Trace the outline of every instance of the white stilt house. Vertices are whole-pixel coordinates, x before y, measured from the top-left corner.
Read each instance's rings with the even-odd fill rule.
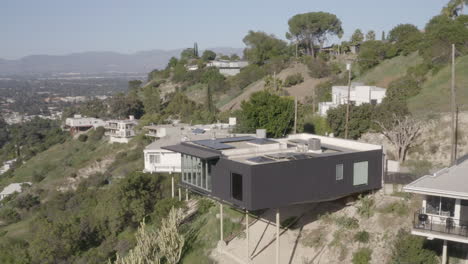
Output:
[[[443,264],[447,263],[447,241],[468,244],[468,155],[457,161],[455,165],[441,170],[431,175],[427,175],[405,186],[403,191],[423,195],[423,200],[421,208],[414,215],[412,234],[426,237],[429,239],[440,239],[444,241],[442,261]]]

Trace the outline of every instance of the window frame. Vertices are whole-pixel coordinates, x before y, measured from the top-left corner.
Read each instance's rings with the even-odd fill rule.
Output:
[[[243,174],[242,174],[235,172],[231,172],[230,175],[231,195],[230,193],[231,198],[237,201],[243,202],[244,195],[243,194]],[[235,186],[234,181],[235,175],[240,176],[238,179],[240,179],[240,183],[237,183],[238,186],[240,186],[240,198],[237,194],[236,196],[234,190],[235,190]],[[237,188],[236,190],[238,190]]]
[[[369,161],[367,160],[362,160],[360,161],[354,161],[353,164],[353,186],[359,186],[368,185],[369,183]],[[356,173],[356,165],[360,164],[364,164],[365,162],[366,166],[366,178],[365,182],[357,181],[356,179],[357,174]]]
[[[344,180],[344,163],[340,162],[342,163],[339,163],[335,164],[335,181],[340,181]],[[339,172],[338,168],[341,167],[341,174],[339,178],[338,174],[338,170]]]

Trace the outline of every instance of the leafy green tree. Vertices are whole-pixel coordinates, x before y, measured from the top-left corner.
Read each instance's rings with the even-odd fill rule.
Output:
[[[215,59],[216,57],[216,53],[210,50],[205,50],[202,55],[202,60],[205,61],[210,61]]]
[[[360,29],[356,29],[352,35],[350,41],[353,45],[356,45],[362,43],[364,39],[364,35]]]
[[[137,120],[142,116],[144,112],[144,108],[142,103],[137,97],[133,95],[117,94],[112,97],[110,101],[110,113],[116,118],[122,118],[120,119],[128,118],[129,115],[133,115]]]
[[[391,44],[380,41],[366,41],[361,45],[360,50],[358,57],[358,63],[361,69],[365,71],[377,65],[385,59],[391,58],[396,55],[396,51]]]
[[[167,68],[171,68],[175,67],[178,63],[179,62],[177,58],[173,57],[171,57],[168,63]]]
[[[423,38],[423,33],[421,33],[417,27],[411,24],[400,24],[391,30],[388,35],[388,40],[393,43],[394,43],[399,53],[404,54],[402,55],[407,55],[412,52],[418,50]]]
[[[305,48],[306,54],[315,57],[314,45],[318,45],[322,47],[328,37],[336,36],[341,37],[343,33],[341,22],[336,16],[336,15],[324,12],[308,12],[310,13],[297,14],[288,20],[289,30],[289,39],[296,39],[297,43],[301,43]]]
[[[386,31],[382,31],[381,37],[381,41],[386,41],[385,32]]]
[[[160,95],[159,88],[155,87],[151,85],[147,85],[143,90],[143,97],[142,101],[144,108],[144,112],[147,114],[156,114],[160,112],[161,108],[161,100]]]
[[[395,241],[393,246],[393,250],[392,254],[391,263],[404,264],[402,263],[423,264],[434,264],[439,263],[436,256],[435,252],[424,248],[425,238],[417,236],[412,235],[405,230],[401,229],[398,233]]]
[[[396,100],[401,100],[406,101],[407,99],[416,95],[420,92],[421,88],[419,83],[413,78],[407,77],[403,77],[398,79],[391,82],[386,92],[386,96],[385,100],[391,101]]]
[[[131,80],[130,82],[129,80],[128,86],[128,90],[131,91],[136,91],[141,87],[142,81],[140,80]]]
[[[236,61],[240,60],[240,57],[236,54],[231,54],[230,59],[232,61]]]
[[[348,132],[349,138],[358,139],[363,133],[367,132],[371,128],[373,124],[372,115],[374,111],[375,106],[368,104],[363,104],[359,106],[350,105],[349,124],[348,128]],[[327,115],[327,121],[335,136],[340,137],[344,137],[345,133],[346,115],[346,105],[341,105],[341,106],[328,110]]]
[[[180,55],[180,60],[185,60],[196,59],[195,52],[194,48],[187,48],[183,50]]]
[[[250,63],[261,65],[265,63],[267,60],[286,54],[287,50],[287,43],[277,38],[273,35],[268,35],[267,33],[259,31],[258,32],[251,31],[244,37],[243,41],[247,47],[244,50],[244,54],[247,59]]]
[[[464,20],[465,16],[461,16],[454,20],[442,15],[432,18],[426,26],[425,29],[425,40],[422,46],[422,54],[427,64],[438,65],[446,64],[451,59],[451,44],[455,44],[457,51],[457,55],[461,54],[462,55],[468,53],[468,27],[465,26],[466,21]]]
[[[371,30],[367,32],[366,37],[366,41],[373,40],[371,41],[376,40],[376,36],[375,31]]]
[[[172,81],[177,82],[182,82],[186,80],[186,76],[188,75],[188,72],[184,64],[180,63],[178,63],[174,68],[173,72]]]
[[[0,243],[0,263],[9,264],[28,264],[32,262],[31,257],[27,250],[29,244],[25,241],[14,239],[4,237]]]
[[[238,130],[241,132],[253,133],[257,128],[265,128],[269,137],[281,137],[287,134],[292,129],[294,117],[294,102],[291,98],[278,96],[267,91],[261,91],[252,94],[249,101],[243,101],[241,104],[241,109],[239,113],[239,125]]]
[[[0,115],[0,149],[8,142],[10,137],[8,129],[8,125]]]

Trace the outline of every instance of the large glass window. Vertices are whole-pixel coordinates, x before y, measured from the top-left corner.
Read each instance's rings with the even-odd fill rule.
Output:
[[[336,180],[338,181],[343,179],[343,164],[336,164],[336,172],[335,170],[336,176]]]
[[[241,201],[243,200],[243,191],[242,176],[241,174],[233,173],[231,175],[231,194],[234,199]]]
[[[426,200],[426,213],[430,214],[453,217],[454,215],[455,199],[451,198],[442,197],[434,196],[428,196]]]
[[[209,162],[193,156],[183,154],[181,155],[182,171],[182,180],[184,183],[192,185],[205,190],[211,191],[211,166]]]
[[[361,185],[368,184],[368,161],[364,161],[362,162],[358,162],[354,163],[353,174],[353,185]]]

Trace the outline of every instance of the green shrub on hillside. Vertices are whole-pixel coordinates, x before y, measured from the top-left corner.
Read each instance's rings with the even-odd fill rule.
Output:
[[[8,207],[4,207],[0,209],[0,220],[7,224],[10,224],[15,223],[21,220],[21,218],[19,214],[15,209]]]
[[[368,243],[370,238],[370,236],[368,232],[366,231],[360,231],[355,234],[354,239],[356,242],[363,243]]]
[[[304,82],[304,79],[301,73],[295,73],[297,74],[288,75],[285,79],[283,83],[284,87],[290,87],[301,83]]]
[[[85,134],[81,134],[78,136],[78,140],[81,142],[86,142],[88,140],[88,136]]]
[[[373,197],[369,195],[363,196],[364,195],[359,195],[359,199],[358,204],[356,207],[359,215],[366,218],[370,218],[373,214],[374,213],[375,201]]]
[[[359,228],[359,220],[353,217],[344,216],[340,216],[335,219],[336,226],[337,225],[345,229],[355,229]]]
[[[371,260],[372,250],[369,248],[360,248],[359,250],[354,253],[353,254],[352,263],[355,264],[369,264]]]
[[[411,235],[410,233],[402,229],[398,233],[396,238],[394,242],[391,260],[391,263],[401,263],[424,264],[435,264],[439,262],[434,251],[429,250],[424,247],[425,243],[425,238],[418,236]]]

